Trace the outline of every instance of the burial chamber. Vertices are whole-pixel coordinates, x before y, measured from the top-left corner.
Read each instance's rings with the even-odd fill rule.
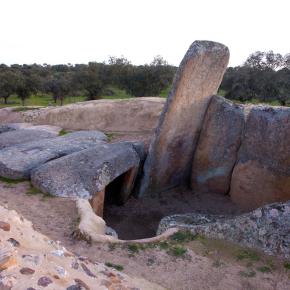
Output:
[[[216,94],[228,63],[229,55],[228,48],[221,44],[208,41],[196,41],[190,47],[180,65],[153,136],[148,152],[144,152],[144,146],[139,142],[123,142],[109,145],[104,136],[96,142],[89,143],[86,148],[80,147],[63,155],[59,154],[31,168],[25,177],[31,178],[32,184],[44,192],[63,197],[88,199],[98,216],[103,216],[104,202],[112,200],[118,203],[125,203],[132,192],[142,201],[131,205],[130,210],[136,208],[134,219],[150,223],[142,213],[146,208],[146,204],[157,209],[149,213],[155,216],[155,221],[174,213],[161,210],[169,203],[176,203],[175,212],[182,215],[186,210],[190,212],[197,209],[197,199],[179,211],[178,202],[186,196],[190,199],[188,192],[198,194],[206,204],[211,198],[214,202],[221,197],[220,203],[232,202],[231,206],[235,205],[242,211],[250,211],[274,202],[287,202],[290,198],[290,141],[288,132],[290,128],[290,108],[264,106],[242,105],[235,104]],[[20,147],[16,145],[7,149],[11,156],[17,156]],[[166,200],[175,188],[178,188],[174,194],[178,198]],[[150,205],[149,199],[160,200],[159,204]],[[228,210],[227,214],[238,214],[239,210],[233,211]],[[35,148],[25,144],[27,152]],[[187,193],[183,193],[183,187],[187,188]],[[216,203],[212,207],[217,209],[214,213],[218,211]],[[179,227],[178,222],[172,223]],[[154,224],[155,231],[158,225]],[[117,208],[111,208],[112,212]]]

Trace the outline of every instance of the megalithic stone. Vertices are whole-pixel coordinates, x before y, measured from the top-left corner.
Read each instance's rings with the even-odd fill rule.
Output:
[[[149,149],[148,155],[144,165],[144,173],[139,192],[139,196],[157,193],[184,183],[189,180],[193,156],[196,146],[203,119],[209,102],[212,95],[216,94],[227,66],[229,58],[229,51],[227,47],[219,43],[208,41],[195,41],[190,47],[183,59],[175,76],[172,88],[167,99],[167,102],[159,120],[159,124],[157,128]]]

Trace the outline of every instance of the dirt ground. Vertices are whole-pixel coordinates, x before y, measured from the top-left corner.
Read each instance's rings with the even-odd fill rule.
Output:
[[[14,209],[25,217],[33,222],[35,229],[55,240],[60,241],[67,249],[78,254],[100,262],[117,264],[119,269],[128,274],[144,278],[173,290],[194,290],[205,289],[238,290],[290,289],[290,270],[286,269],[281,261],[255,253],[248,252],[242,249],[224,242],[204,240],[200,239],[179,242],[170,246],[166,243],[162,243],[153,247],[142,248],[132,245],[87,244],[86,242],[74,240],[71,235],[77,221],[77,214],[74,202],[67,199],[46,196],[35,192],[30,186],[28,182],[23,182],[15,184],[0,182],[0,205],[6,205],[10,209]],[[198,196],[185,189],[180,188],[163,194],[157,199],[136,200],[132,199],[123,207],[108,205],[105,209],[108,224],[118,230],[121,237],[133,238],[154,235],[158,222],[162,216],[174,213],[189,212],[193,210],[205,211],[213,213],[234,214],[240,212],[225,196],[209,195]]]

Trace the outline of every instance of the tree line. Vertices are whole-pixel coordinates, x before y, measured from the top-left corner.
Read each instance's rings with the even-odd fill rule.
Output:
[[[105,93],[108,87],[113,86],[124,90],[129,94],[136,97],[145,96],[156,96],[164,89],[170,86],[176,67],[170,65],[160,56],[156,56],[153,61],[149,64],[137,66],[132,64],[124,57],[109,57],[108,61],[103,63],[91,62],[87,64],[65,65],[40,65],[36,64],[30,65],[20,65],[16,64],[9,66],[2,64],[0,66],[0,98],[7,104],[10,96],[15,94],[21,99],[23,106],[26,99],[32,95],[38,93],[50,94],[55,103],[58,99],[62,105],[65,96],[86,96],[86,100],[95,100]]]
[[[272,51],[264,52],[257,51],[249,56],[242,66],[232,67],[228,68],[224,76],[220,89],[224,91],[226,98],[243,102],[247,101],[256,100],[259,102],[275,102],[281,105],[290,105],[290,53],[283,56],[280,54]]]
[[[24,105],[26,99],[37,93],[49,94],[54,102],[60,101],[61,105],[66,96],[85,96],[87,100],[99,99],[101,95],[108,94],[108,88],[115,87],[124,90],[129,94],[136,97],[145,96],[157,96],[165,89],[170,87],[177,68],[169,64],[160,56],[156,56],[150,64],[136,66],[124,57],[109,57],[108,61],[100,63],[92,62],[87,64],[63,65],[40,65],[36,64],[30,65],[14,65],[8,66],[4,64],[0,64],[0,97],[6,105],[11,95],[17,95]],[[290,105],[290,54],[282,55],[273,51],[263,52],[257,51],[249,56],[243,65],[235,67],[229,67],[224,76],[220,89],[227,98],[243,102],[250,101],[254,99],[261,102],[268,102],[275,101],[282,105]]]

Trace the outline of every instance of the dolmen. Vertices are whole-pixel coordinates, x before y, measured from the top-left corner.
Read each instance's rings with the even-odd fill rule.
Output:
[[[106,187],[108,185],[117,178],[121,176],[121,180],[113,193],[120,203],[124,203],[127,199],[132,191],[140,162],[142,157],[142,143],[122,142],[111,144],[99,144],[91,148],[77,152],[61,158],[51,161],[40,166],[31,173],[31,181],[33,186],[39,189],[43,192],[49,193],[56,196],[73,198],[77,199],[79,198],[91,200],[92,206],[98,216],[102,216]]]

